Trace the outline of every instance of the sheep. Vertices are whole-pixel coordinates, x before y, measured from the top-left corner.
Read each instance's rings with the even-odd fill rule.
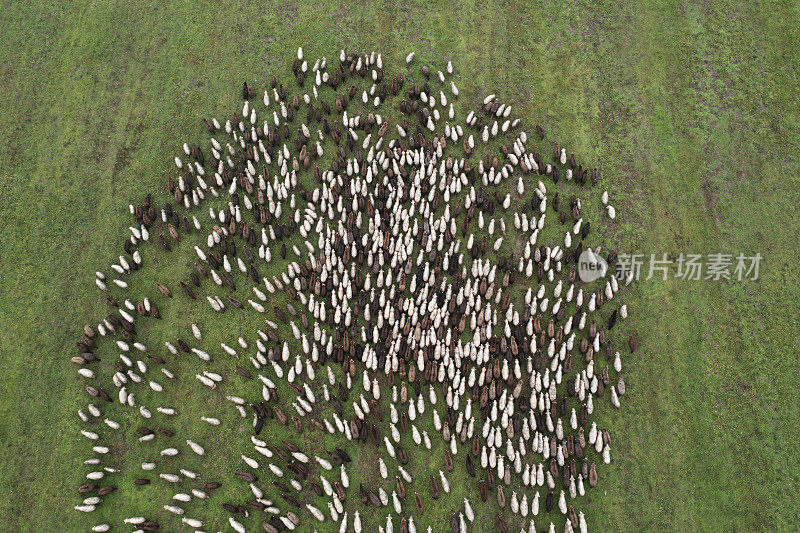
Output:
[[[168,505],[164,505],[163,508],[167,511],[173,514],[180,515],[184,514],[185,510],[181,508],[176,506]]]
[[[196,443],[191,440],[186,440],[187,445],[191,448],[194,453],[201,456],[205,455],[205,451],[203,447]]]
[[[323,522],[325,519],[324,515],[319,509],[314,506],[310,504],[306,504],[306,507],[309,511],[318,521]]]
[[[96,507],[95,505],[78,505],[74,507],[74,509],[81,512],[88,513],[93,511],[97,508]]]
[[[228,519],[229,523],[234,530],[238,533],[245,533],[246,531],[245,527],[239,522],[234,519],[233,517],[229,517]]]
[[[617,295],[616,278],[596,293],[574,288],[567,264],[589,244],[589,226],[577,197],[559,212],[559,198],[538,179],[527,202],[522,174],[534,173],[586,183],[588,174],[563,147],[555,146],[553,164],[543,162],[527,143],[510,106],[487,94],[480,109],[469,112],[463,126],[455,123],[453,101],[460,92],[444,71],[437,72],[440,88],[413,86],[400,111],[421,121],[416,128],[403,121],[390,131],[377,111],[358,115],[340,96],[335,105],[342,122],[313,113],[316,106],[331,111],[316,95],[321,84],[339,85],[345,69],[373,84],[366,89],[355,86],[346,96],[380,107],[391,97],[382,84],[381,56],[342,53],[339,72],[327,72],[324,59],[312,64],[313,88],[301,97],[307,117],[298,120],[296,153],[289,125],[301,110],[300,95],[291,101],[278,83],[264,93],[263,104],[272,107],[273,117],[257,126],[253,88],[244,83],[242,113],[225,122],[225,134],[215,118],[203,123],[212,134],[230,136],[221,142],[211,138],[211,166],[205,167],[200,150],[184,143],[179,177],[168,184],[178,208],[165,205],[160,220],[141,206],[130,206],[136,219],[111,283],[98,274],[95,282],[103,291],[132,288],[143,256],[131,246],[147,238],[153,222],[168,224],[174,241],[202,228],[196,216],[176,214],[177,209],[201,206],[209,193],[222,204],[210,210],[214,230],[197,234],[208,247],[195,246],[194,287],[209,276],[221,290],[236,289],[233,264],[255,285],[249,304],[270,326],[256,338],[256,350],[245,355],[259,373],[263,402],[253,406],[256,435],[267,417],[290,423],[283,409],[290,404],[298,412],[291,420],[299,431],[310,428],[344,435],[349,440],[380,439],[373,429],[382,396],[390,396],[390,421],[384,444],[390,457],[399,459],[398,474],[410,484],[403,435],[410,423],[414,445],[432,449],[431,437],[414,422],[438,401],[433,383],[441,383],[446,412],[433,408],[434,427],[446,442],[448,472],[465,444],[473,450],[465,457],[468,471],[473,457],[506,485],[517,475],[527,484],[554,488],[557,476],[525,458],[537,453],[563,468],[569,457],[568,435],[585,429],[595,400],[608,387],[615,408],[625,391],[624,379],[594,370],[594,360],[603,348],[611,360],[610,327],[598,327],[595,312]],[[128,389],[145,380],[155,393],[164,389],[147,375],[147,366],[132,355],[140,349],[132,325],[157,314],[155,304],[146,299],[138,306],[126,300],[100,334],[120,334],[123,367],[112,376],[121,404],[135,404]],[[347,516],[336,491],[350,485],[346,469],[339,459],[274,449],[253,436],[258,457],[285,459],[291,473],[268,461],[269,472],[302,490],[295,468],[315,463],[326,471],[341,466],[336,490],[322,477],[330,517],[346,529]],[[299,188],[296,176],[324,154],[319,143],[329,135],[341,146],[329,170],[317,170],[314,191]],[[548,200],[564,223],[572,215],[561,245],[545,248],[536,242],[545,225]],[[291,316],[276,308],[277,320],[287,323],[300,348],[294,362],[266,303],[285,291]],[[503,157],[454,158],[447,143],[473,153],[476,133],[486,144],[499,137]],[[524,202],[534,215],[513,213],[514,229],[524,237],[510,258],[501,257],[507,241],[505,211]],[[320,392],[312,387],[319,364],[325,365],[329,384],[322,387],[322,400],[335,406],[331,418],[312,417]],[[248,308],[233,296],[206,295],[214,312]],[[207,369],[194,376],[210,389],[237,384]],[[521,307],[510,296],[515,279],[525,282],[536,276],[537,287],[530,288]],[[260,262],[271,262],[274,250],[287,265],[269,279],[258,276]],[[555,415],[565,394],[555,387],[566,381],[581,407]],[[206,363],[211,355],[181,342],[164,344],[173,356],[191,352]],[[468,500],[451,519],[459,531],[475,518]],[[98,370],[88,365],[91,350],[81,350],[79,375],[94,381]],[[607,442],[593,425],[588,444],[610,458]],[[301,84],[310,67],[300,47],[293,70]],[[527,496],[511,493],[511,511],[528,514]],[[237,358],[250,344],[240,337],[238,348],[219,343],[225,353]],[[244,398],[227,396],[242,417],[249,415]],[[285,528],[294,529],[300,522],[274,508]],[[402,512],[403,489],[390,494],[395,512]],[[582,491],[583,476],[567,485],[571,499]],[[280,385],[284,380],[297,393],[284,403]],[[517,196],[497,187],[516,178]],[[565,310],[574,300],[583,311],[573,319]],[[341,364],[345,376],[337,382],[330,361]],[[616,215],[605,193],[601,201],[610,219]],[[383,395],[377,374],[382,372],[391,380]],[[342,406],[353,401],[354,420],[344,416]],[[374,497],[386,506],[391,498],[382,488]],[[441,470],[438,487],[448,494],[449,482]],[[160,371],[171,380],[182,373],[162,366]],[[175,416],[173,408],[157,407],[157,415]],[[378,458],[380,477],[389,479],[386,464]],[[395,78],[391,93],[401,94],[402,78]],[[519,416],[521,396],[527,402],[529,415]],[[243,362],[236,372],[246,379],[252,376]],[[195,340],[204,340],[197,324],[190,324]],[[286,239],[299,231],[305,246]],[[221,420],[204,415],[200,420],[218,426]],[[357,371],[363,364],[362,390],[358,391]],[[619,374],[622,364],[617,353],[612,366]],[[354,514],[353,529],[361,531],[360,516]],[[531,514],[538,514],[538,496],[530,505]],[[172,297],[169,288],[156,284],[162,295]],[[143,418],[153,416],[145,406],[138,406]],[[402,521],[399,527],[414,530],[413,521]],[[86,392],[98,397],[101,390],[90,385]],[[474,220],[481,232],[470,233],[470,221]],[[617,315],[625,319],[628,307],[622,306]],[[523,382],[534,391],[525,398]],[[242,455],[251,468],[259,462]],[[464,189],[463,203],[452,204]],[[469,341],[458,340],[468,327]],[[427,396],[419,384],[429,382]],[[545,429],[559,441],[542,436]],[[590,171],[593,184],[600,172]]]
[[[442,489],[445,493],[449,493],[450,491],[449,483],[440,469],[439,473],[441,481]]]
[[[212,389],[216,389],[216,382],[205,375],[197,374],[195,376],[197,380],[198,380],[204,385]]]
[[[81,434],[85,436],[87,438],[91,440],[95,440],[99,439],[99,435],[97,433],[86,430],[81,430]]]
[[[190,527],[195,528],[199,528],[203,526],[204,522],[201,520],[186,517],[182,517],[181,521]]]

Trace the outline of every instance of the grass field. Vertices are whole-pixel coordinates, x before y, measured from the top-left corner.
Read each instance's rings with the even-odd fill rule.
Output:
[[[788,530],[800,527],[800,477],[796,444],[800,436],[800,391],[795,378],[800,355],[800,287],[792,271],[800,226],[794,213],[800,199],[799,167],[800,17],[796,3],[705,3],[641,2],[610,5],[548,2],[538,10],[521,1],[503,5],[469,1],[455,3],[373,2],[350,6],[322,0],[316,2],[164,3],[6,3],[0,23],[0,279],[0,531],[81,531],[87,517],[72,509],[89,445],[79,436],[76,409],[87,401],[69,359],[80,327],[107,312],[91,278],[116,259],[129,221],[128,202],[165,187],[165,173],[181,143],[200,136],[200,117],[225,114],[239,105],[238,90],[245,78],[260,87],[271,74],[287,77],[289,61],[300,44],[311,57],[336,55],[339,49],[380,51],[398,61],[411,51],[430,61],[454,60],[464,102],[496,91],[529,124],[542,122],[553,137],[604,173],[601,185],[612,193],[620,216],[602,231],[623,250],[647,253],[762,253],[760,280],[741,282],[653,280],[637,284],[625,297],[632,314],[626,326],[640,338],[640,352],[626,361],[628,390],[619,413],[604,409],[598,420],[614,433],[614,462],[601,469],[601,485],[582,503],[590,525],[600,531],[667,530]],[[220,446],[238,446],[237,434],[220,434]],[[125,507],[146,503],[129,494]]]

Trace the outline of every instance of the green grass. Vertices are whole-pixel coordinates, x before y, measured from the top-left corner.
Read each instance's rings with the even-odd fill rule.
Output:
[[[129,217],[126,204],[148,192],[162,192],[171,159],[182,141],[200,137],[200,117],[227,114],[238,105],[238,89],[245,78],[261,86],[271,73],[284,78],[298,44],[312,57],[334,57],[340,48],[381,51],[397,62],[410,51],[434,63],[454,59],[464,104],[495,91],[529,124],[538,122],[584,161],[603,168],[604,182],[618,208],[618,221],[601,230],[608,242],[643,253],[761,252],[765,259],[758,282],[648,281],[624,294],[632,314],[625,327],[640,339],[640,352],[625,360],[628,389],[621,412],[597,409],[598,424],[613,429],[613,463],[599,469],[601,484],[581,502],[590,525],[599,530],[787,530],[800,524],[798,452],[800,394],[794,378],[798,355],[798,284],[792,269],[799,226],[793,214],[800,198],[798,174],[798,16],[796,4],[722,2],[700,6],[656,2],[607,5],[549,2],[538,10],[521,1],[505,5],[481,3],[369,3],[348,7],[327,0],[311,3],[243,3],[227,6],[184,3],[72,3],[7,4],[3,9],[0,54],[0,369],[0,531],[81,531],[87,517],[72,510],[89,445],[79,434],[75,410],[87,401],[70,359],[80,326],[107,312],[92,282],[93,272],[115,261]],[[125,490],[108,499],[102,510],[153,508],[148,491]],[[230,458],[245,451],[248,422],[215,435]],[[196,316],[218,330],[207,308],[199,305],[176,315],[183,323]],[[177,333],[158,323],[148,333],[151,345]],[[168,394],[200,403],[205,392],[197,386]],[[434,524],[448,524],[445,506],[430,517]],[[186,265],[158,265],[165,277]],[[432,458],[442,454],[441,438]],[[247,332],[247,319],[235,324]]]

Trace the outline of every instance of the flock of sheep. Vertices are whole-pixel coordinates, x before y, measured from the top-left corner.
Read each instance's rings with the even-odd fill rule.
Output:
[[[75,510],[86,513],[91,531],[164,529],[167,522],[193,530],[338,531],[435,531],[426,521],[441,495],[453,492],[461,507],[447,510],[452,531],[587,531],[585,516],[572,505],[599,483],[596,462],[611,462],[611,433],[592,419],[599,401],[618,407],[625,390],[620,349],[610,333],[627,306],[612,308],[619,287],[615,277],[583,284],[575,269],[592,233],[580,195],[601,178],[598,170],[585,168],[537,126],[532,138],[511,115],[512,107],[491,95],[461,119],[452,63],[436,73],[407,56],[405,74],[388,74],[380,54],[340,54],[338,60],[308,62],[299,48],[291,87],[272,81],[258,92],[245,82],[242,108],[227,119],[203,121],[209,137],[204,146],[184,144],[168,183],[170,199],[160,207],[149,197],[129,209],[136,220],[118,262],[95,279],[112,310],[99,324],[85,327],[74,358],[89,397],[79,413],[91,450]],[[165,388],[202,387],[247,421],[250,452],[231,462],[229,474],[186,469],[181,458],[221,454],[197,436],[169,429],[182,416],[199,426],[224,424],[224,413],[197,413],[205,407],[161,404]],[[214,313],[245,314],[258,325],[251,335],[211,342],[197,323],[172,324],[175,339],[158,346],[146,343],[149,320],[168,320],[178,300],[206,301]],[[150,255],[167,254],[186,240],[196,256],[181,280],[136,277]],[[129,490],[149,490],[154,507],[101,523],[91,519],[105,501]],[[344,446],[323,451],[320,432],[372,450],[380,477],[355,484],[356,468]],[[214,499],[222,486],[236,486],[238,501],[219,501],[227,520],[215,525],[194,504]],[[119,452],[120,433],[134,428],[145,463],[111,461]],[[408,462],[429,451],[432,474],[425,479]],[[604,192],[599,218],[616,216]],[[466,472],[467,485],[452,481],[457,471]],[[117,480],[134,471],[133,487]],[[186,368],[199,362],[203,369],[193,376]],[[614,262],[614,252],[592,250]]]

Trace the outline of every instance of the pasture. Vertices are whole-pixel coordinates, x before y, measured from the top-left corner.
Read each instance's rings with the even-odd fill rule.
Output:
[[[488,91],[513,104],[530,131],[536,122],[588,164],[604,169],[596,193],[607,188],[617,205],[618,219],[599,228],[603,238],[623,251],[660,254],[761,253],[763,260],[758,281],[648,280],[633,284],[624,295],[631,314],[623,329],[639,338],[639,351],[625,362],[628,390],[620,410],[598,409],[597,421],[613,431],[614,459],[600,469],[601,483],[582,503],[592,530],[789,530],[800,525],[798,454],[800,390],[797,386],[799,293],[795,271],[800,185],[797,148],[800,144],[798,14],[795,4],[585,3],[464,3],[370,2],[350,6],[323,0],[317,2],[189,3],[17,3],[6,5],[0,23],[5,42],[0,47],[0,416],[0,531],[82,531],[87,517],[73,509],[90,445],[80,435],[76,411],[87,401],[70,359],[81,327],[108,313],[92,279],[118,256],[129,221],[128,204],[148,193],[164,198],[167,174],[182,143],[203,138],[201,118],[226,115],[241,106],[240,87],[245,80],[262,89],[272,74],[289,80],[291,59],[300,45],[310,57],[335,57],[340,49],[380,52],[399,69],[407,52],[440,68],[451,58],[463,101],[476,105]],[[211,337],[232,338],[249,328],[247,320],[219,320],[206,307],[172,304],[169,311],[185,324],[196,320]],[[235,461],[250,428],[233,415],[216,442]],[[148,493],[124,487],[102,512],[147,505]],[[168,393],[199,416],[207,398],[196,388]],[[158,276],[168,278],[188,265],[171,263],[159,255]],[[166,321],[147,333],[159,343],[175,333]],[[446,529],[450,517],[443,505],[429,522]],[[216,502],[208,505],[209,522],[225,518]],[[418,455],[411,460],[417,471],[437,470]],[[224,454],[212,468],[229,471]]]

